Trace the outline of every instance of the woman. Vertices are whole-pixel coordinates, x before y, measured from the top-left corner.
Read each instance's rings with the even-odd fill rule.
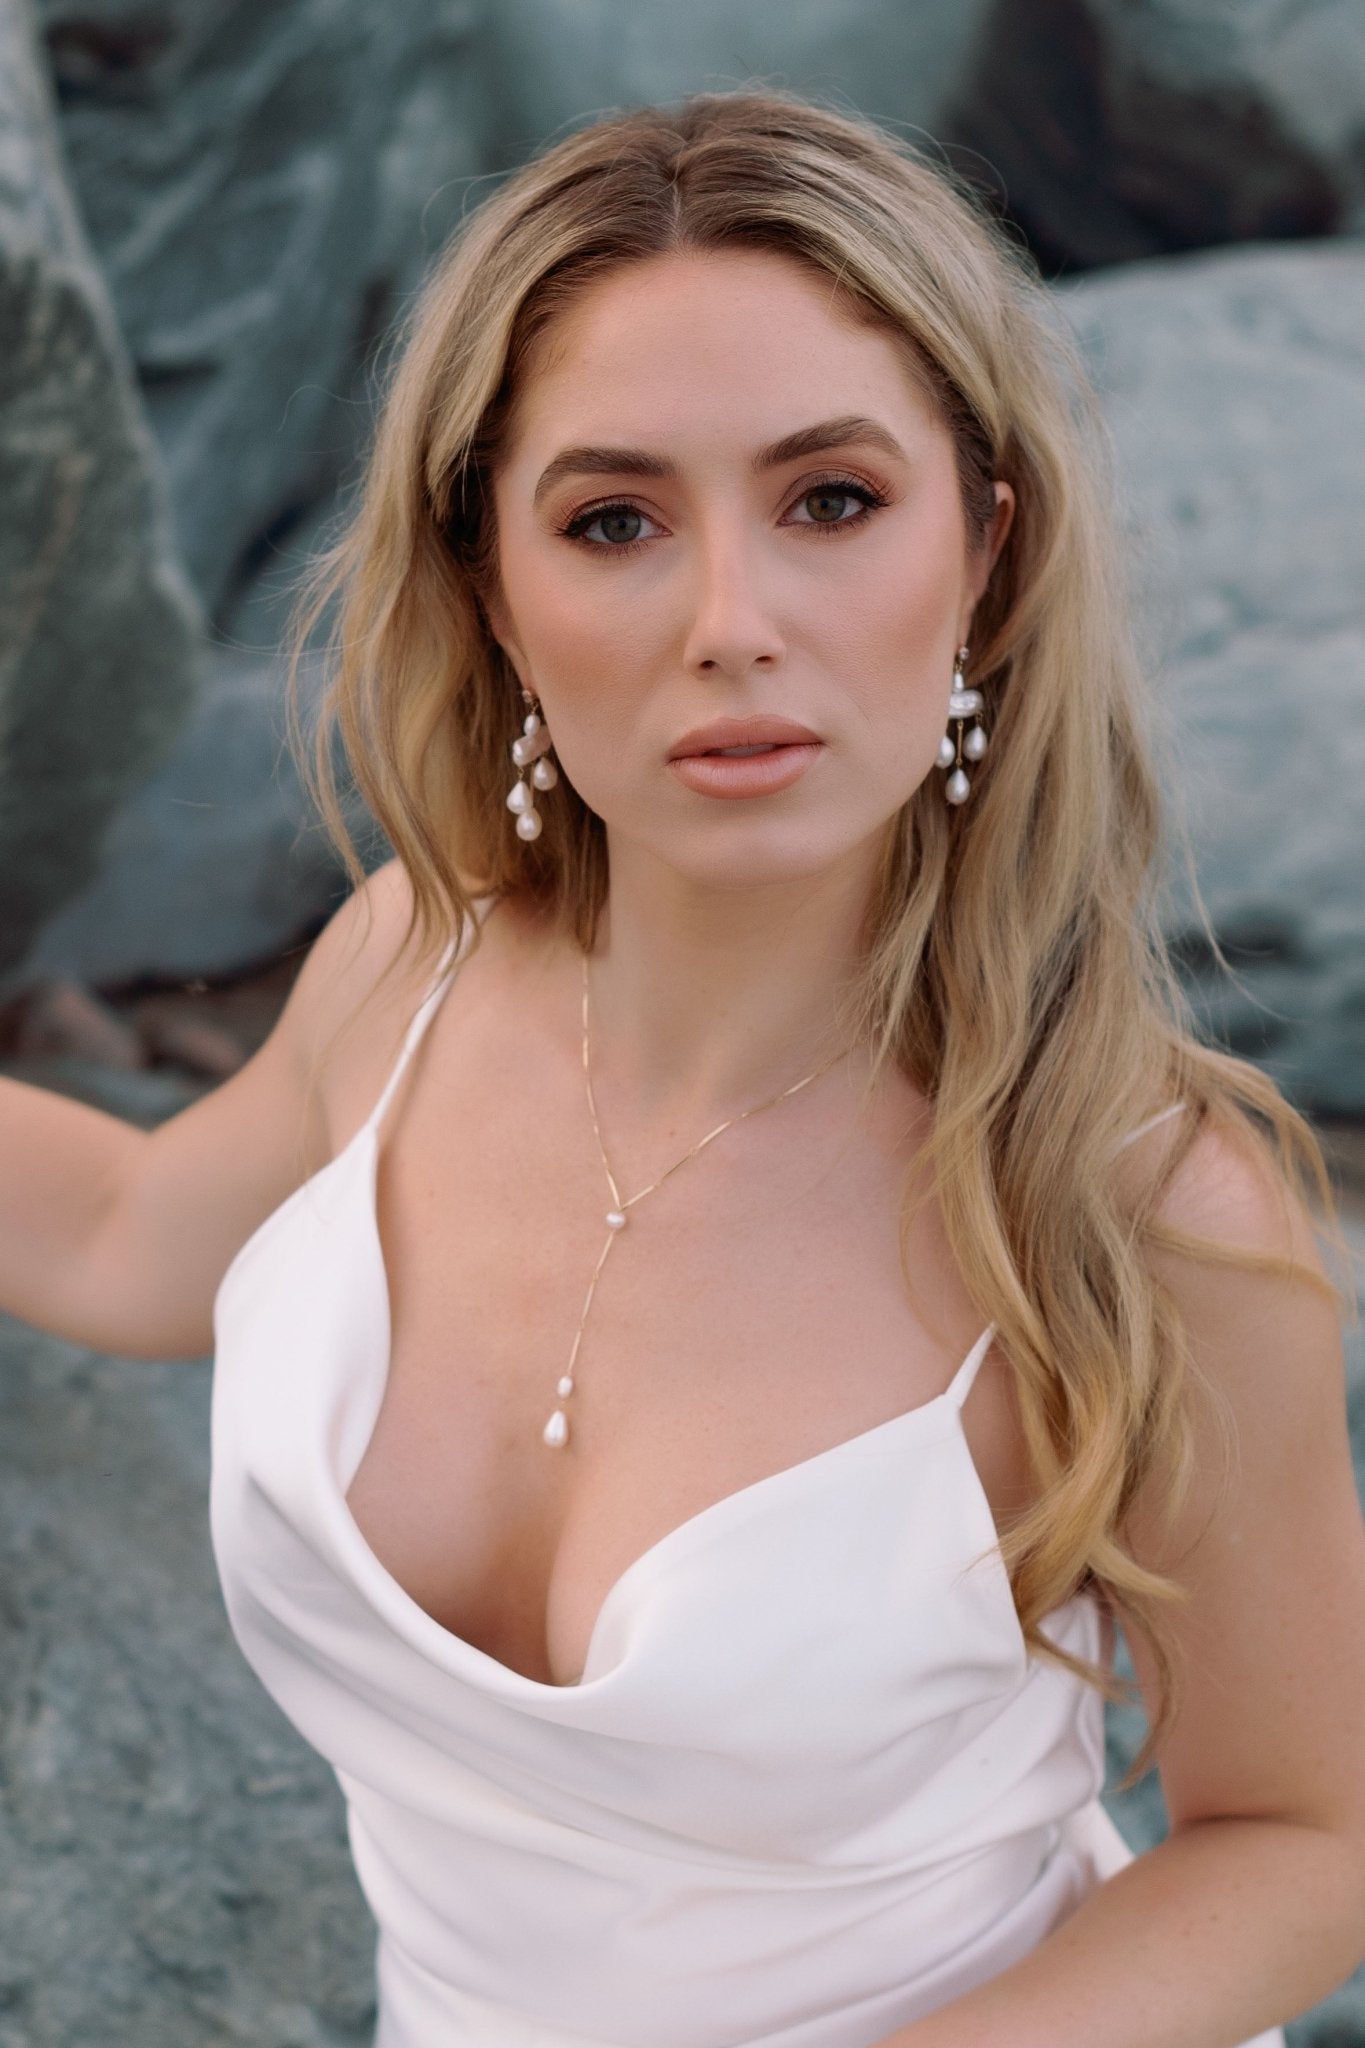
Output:
[[[380,2045],[926,2048],[1219,2048],[1271,2029],[1351,1972],[1365,1919],[1365,1547],[1346,1445],[1338,1319],[1302,1194],[1327,1188],[1314,1139],[1265,1078],[1189,1036],[1152,923],[1155,799],[1084,386],[1037,282],[950,181],[867,126],[775,96],[729,95],[600,123],[513,178],[474,216],[415,311],[357,518],[316,598],[341,595],[334,724],[395,853],[319,938],[271,1041],[236,1079],[150,1136],[27,1089],[4,1089],[9,1194],[0,1294],[21,1315],[104,1350],[183,1356],[216,1341],[213,1534],[234,1629],[269,1690],[339,1771],[359,1874],[380,1923]],[[1163,1846],[1132,1861],[1097,1805],[1114,1619],[1127,1623],[1173,1824]]]

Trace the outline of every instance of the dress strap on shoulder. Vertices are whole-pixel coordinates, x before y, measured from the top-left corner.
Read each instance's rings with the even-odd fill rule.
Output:
[[[1172,1117],[1182,1112],[1185,1105],[1179,1101],[1163,1109],[1131,1131],[1120,1141],[1116,1150],[1121,1151]]]
[[[453,938],[444,949],[428,989],[410,1022],[397,1059],[366,1122],[366,1128],[376,1128],[380,1125],[398,1087],[434,1016],[455,977],[464,948]]]
[[[996,1333],[997,1326],[992,1322],[982,1333],[957,1370],[946,1391],[946,1397],[950,1405],[960,1409],[964,1404]]]

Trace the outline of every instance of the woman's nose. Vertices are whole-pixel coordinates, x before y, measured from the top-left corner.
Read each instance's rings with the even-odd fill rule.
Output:
[[[685,664],[692,673],[721,673],[738,678],[754,667],[774,667],[785,653],[784,641],[771,607],[764,599],[757,570],[738,537],[730,533],[699,556],[689,629],[684,650]]]

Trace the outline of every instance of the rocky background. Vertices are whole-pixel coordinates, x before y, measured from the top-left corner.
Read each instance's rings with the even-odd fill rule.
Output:
[[[1357,1243],[1365,1250],[1365,183],[1365,9],[1351,0],[822,0],[498,0],[289,0],[0,0],[0,1040],[11,1070],[154,1122],[232,1068],[269,1027],[303,945],[339,897],[342,879],[283,754],[280,643],[292,575],[336,518],[361,458],[385,341],[436,248],[487,181],[593,110],[760,78],[827,97],[934,140],[988,189],[1035,250],[1084,346],[1108,414],[1138,613],[1167,716],[1170,783],[1229,975],[1219,967],[1175,868],[1168,917],[1206,1028],[1267,1066],[1329,1136]],[[0,2048],[339,2048],[371,2039],[371,1932],[349,1871],[335,1787],[259,1690],[226,1635],[205,1538],[207,1366],[111,1362],[9,1325],[0,1327]],[[1293,2027],[1293,2048],[1365,2048],[1365,1980]],[[1139,1846],[1162,1825],[1153,1780],[1114,1808]],[[1354,1339],[1351,1400],[1365,1474],[1365,1349]],[[1137,1738],[1115,1714],[1115,1775]]]

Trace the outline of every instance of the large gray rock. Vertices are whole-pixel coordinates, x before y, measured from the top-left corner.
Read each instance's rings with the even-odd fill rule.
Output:
[[[99,874],[47,927],[23,966],[24,983],[64,975],[107,987],[147,978],[170,981],[226,976],[268,961],[317,928],[349,888],[338,856],[313,815],[285,738],[283,673],[280,658],[262,653],[216,651],[192,721],[171,757],[119,812]],[[358,808],[352,824],[364,831]]]
[[[990,0],[956,0],[953,6],[905,5],[902,0],[749,0],[740,8],[730,0],[635,0],[626,8],[615,0],[499,0],[488,19],[490,130],[500,165],[513,165],[558,132],[614,107],[681,98],[694,91],[728,89],[756,81],[823,98],[908,129],[936,130],[946,108],[960,95]]]
[[[216,615],[270,554],[276,539],[350,470],[369,425],[361,378],[374,350],[454,218],[482,158],[482,105],[474,54],[481,0],[426,0],[396,8],[377,0],[240,0],[228,9],[200,0],[165,0],[151,12],[141,0],[40,0],[71,172],[168,463],[181,544],[195,580]]]
[[[1236,1049],[1259,1059],[1297,1099],[1327,1113],[1365,1112],[1365,472],[1365,247],[1346,244],[1252,249],[1165,260],[1079,281],[1059,294],[1091,360],[1114,438],[1133,584],[1176,749],[1172,781],[1189,821],[1202,895],[1239,980],[1228,985],[1216,971],[1177,876],[1170,915],[1203,1016]]]
[[[1321,235],[1365,224],[1365,10],[1354,0],[1065,0],[997,0],[971,80],[949,125],[952,139],[971,152],[968,165],[1002,193],[1047,268],[1088,268],[1234,241]]]
[[[0,0],[0,971],[20,959],[45,919],[94,874],[110,816],[125,793],[163,754],[190,700],[198,652],[199,616],[173,556],[156,459],[109,304],[67,193],[52,111],[26,8],[16,0]]]
[[[0,2048],[366,2048],[373,2036],[373,1928],[349,1866],[340,1799],[332,1776],[276,1711],[237,1652],[226,1627],[206,1538],[208,1370],[204,1362],[156,1366],[103,1359],[0,1319],[0,1580]]]

